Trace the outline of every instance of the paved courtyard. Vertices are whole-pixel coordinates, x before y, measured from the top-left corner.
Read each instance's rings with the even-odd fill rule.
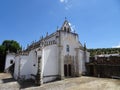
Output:
[[[74,78],[69,78],[59,81],[48,83],[44,84],[41,86],[36,86],[33,84],[32,83],[34,82],[28,82],[24,83],[24,84],[27,87],[21,87],[21,85],[24,85],[19,83],[12,78],[10,78],[12,77],[8,74],[1,73],[0,76],[0,90],[20,90],[18,89],[25,90],[120,90],[120,80],[114,79],[97,78],[91,77],[85,77],[85,76]]]

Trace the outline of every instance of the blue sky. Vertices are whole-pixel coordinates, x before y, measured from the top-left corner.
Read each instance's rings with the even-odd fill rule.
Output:
[[[87,47],[90,48],[102,48],[119,47],[120,45],[120,0],[0,0],[0,44],[5,40],[14,40],[18,41],[24,48],[28,44],[35,40],[39,40],[39,39],[42,35],[45,36],[46,32],[51,33],[57,30],[57,26],[61,27],[62,24],[65,19],[66,16],[68,20],[79,35],[79,38],[82,44],[85,42],[87,43]]]

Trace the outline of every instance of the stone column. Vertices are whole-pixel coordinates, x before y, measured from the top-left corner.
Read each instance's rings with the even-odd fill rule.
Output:
[[[36,78],[36,83],[37,85],[41,85],[41,70],[40,65],[41,61],[41,57],[38,57],[38,68]]]
[[[42,51],[41,49],[38,49],[36,53],[36,55],[38,63],[37,73],[36,78],[36,83],[39,87],[42,83],[43,85],[43,78],[42,65],[43,60],[42,57],[43,59],[42,54],[43,54],[45,53],[41,53],[39,56],[38,53],[39,51],[43,52]]]
[[[61,52],[63,48],[62,46],[59,46],[59,73],[61,81],[63,78],[64,80],[64,57],[63,57]]]
[[[58,51],[59,56],[58,54],[59,58],[59,75],[60,75],[59,79],[64,79],[64,59],[62,53],[63,46],[61,44],[61,32],[59,30],[59,41],[58,45],[59,53]]]
[[[76,59],[75,57],[76,61],[76,76],[80,76],[79,73],[79,65],[78,54],[79,48],[75,48],[76,52]]]

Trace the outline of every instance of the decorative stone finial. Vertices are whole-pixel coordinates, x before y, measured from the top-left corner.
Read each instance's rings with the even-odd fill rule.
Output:
[[[84,50],[85,52],[87,48],[86,47],[86,41],[84,44]]]

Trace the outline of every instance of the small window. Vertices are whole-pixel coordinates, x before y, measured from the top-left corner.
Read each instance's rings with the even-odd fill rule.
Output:
[[[13,64],[13,60],[10,60],[10,64]]]
[[[70,50],[69,49],[69,45],[66,45],[66,51],[69,52]]]

